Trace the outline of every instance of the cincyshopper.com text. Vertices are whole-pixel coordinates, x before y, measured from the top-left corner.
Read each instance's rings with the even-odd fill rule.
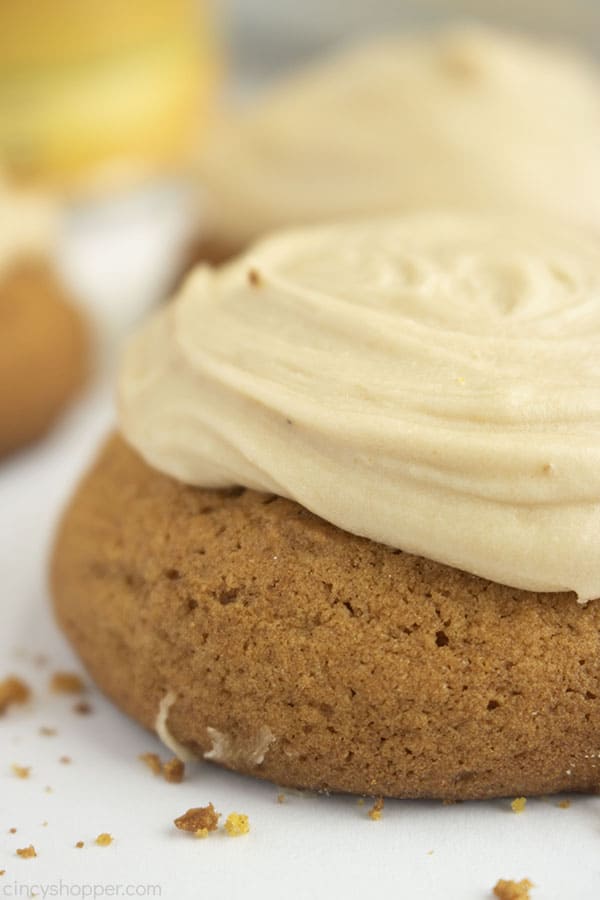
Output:
[[[162,898],[162,887],[158,884],[126,883],[104,883],[66,882],[60,880],[55,882],[39,883],[16,881],[10,881],[0,885],[0,898],[39,898],[43,900],[47,898],[76,898],[76,900],[99,900],[99,898]]]

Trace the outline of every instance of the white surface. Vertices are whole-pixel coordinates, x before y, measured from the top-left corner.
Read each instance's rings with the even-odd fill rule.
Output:
[[[149,307],[158,301],[173,288],[186,250],[186,242],[192,239],[197,222],[197,192],[185,180],[143,184],[133,191],[113,194],[101,199],[91,199],[67,210],[58,253],[58,264],[61,272],[92,317],[105,343],[114,344]]]
[[[90,686],[91,717],[74,715],[72,698],[50,695],[46,686],[52,670],[80,668],[53,621],[46,584],[47,559],[57,516],[78,476],[113,420],[110,377],[92,386],[80,404],[42,444],[0,465],[0,560],[2,603],[0,638],[0,679],[11,672],[25,677],[35,689],[34,702],[0,717],[0,870],[0,897],[47,896],[159,896],[167,898],[317,898],[390,897],[403,900],[486,900],[498,878],[530,878],[536,885],[532,900],[596,900],[600,895],[600,798],[573,797],[570,809],[558,809],[558,798],[530,801],[523,815],[512,814],[508,801],[443,806],[439,803],[387,802],[381,822],[368,819],[369,800],[360,808],[352,797],[322,797],[286,792],[287,802],[276,803],[277,787],[219,770],[210,764],[196,767],[182,785],[170,785],[154,777],[136,758],[143,751],[163,752],[155,738],[124,717]],[[223,815],[235,810],[250,815],[251,834],[233,840],[218,832],[202,842],[174,829],[172,819],[187,809],[211,801]],[[102,240],[87,254],[80,284],[97,284],[96,304],[124,280],[131,252],[125,238],[107,258]],[[33,766],[29,780],[20,780],[10,773],[12,763]],[[108,848],[95,847],[93,840],[103,830],[112,833],[116,841]],[[16,857],[15,850],[33,843],[39,856],[31,861]],[[152,245],[151,229],[140,232],[138,255]],[[39,736],[40,726],[56,727],[56,737]],[[149,298],[140,290],[135,292],[141,309]],[[34,661],[40,652],[49,658],[43,667]],[[57,761],[65,754],[73,759],[71,766]],[[120,306],[115,321],[129,318]],[[73,848],[77,840],[86,841],[83,850]]]

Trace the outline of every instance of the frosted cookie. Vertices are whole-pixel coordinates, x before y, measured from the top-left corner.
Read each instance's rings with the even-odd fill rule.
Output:
[[[293,231],[270,238],[222,269],[198,268],[176,298],[135,335],[125,355],[119,387],[121,435],[111,440],[73,498],[58,535],[51,574],[58,619],[99,685],[126,711],[157,733],[181,756],[193,755],[285,785],[403,797],[469,798],[596,790],[600,704],[600,553],[600,491],[597,340],[600,329],[598,239],[585,231],[515,218],[425,214]]]
[[[43,199],[13,192],[0,182],[0,457],[41,436],[51,426],[82,384],[87,368],[88,338],[80,312],[75,308],[54,271],[50,258],[56,212]]]
[[[481,210],[537,210],[600,226],[600,78],[594,66],[568,49],[478,27],[466,27],[431,36],[387,38],[351,49],[284,82],[246,110],[223,121],[199,161],[198,178],[202,185],[202,203],[208,192],[208,205],[195,254],[219,262],[257,237],[283,226],[414,209],[451,207]]]

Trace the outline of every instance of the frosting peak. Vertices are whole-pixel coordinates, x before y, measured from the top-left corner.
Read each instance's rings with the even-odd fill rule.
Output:
[[[538,591],[574,590],[583,601],[600,596],[600,242],[586,232],[545,222],[439,213],[291,231],[265,241],[222,269],[197,268],[172,304],[159,312],[133,339],[125,355],[120,384],[121,423],[125,436],[155,468],[191,484],[216,487],[238,484],[291,498],[343,529],[515,587]]]

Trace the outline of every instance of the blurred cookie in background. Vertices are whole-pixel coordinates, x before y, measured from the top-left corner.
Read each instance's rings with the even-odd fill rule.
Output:
[[[41,196],[16,191],[0,180],[0,457],[44,435],[84,382],[89,363],[89,340],[85,322],[54,269],[52,258],[53,240],[58,226],[58,215],[52,201]]]
[[[191,256],[221,261],[248,244],[254,237],[281,226],[400,210],[440,207],[544,212],[600,228],[600,77],[595,65],[572,49],[478,26],[463,26],[427,36],[379,38],[333,57],[278,85],[252,107],[223,119],[200,155],[197,172],[201,233]]]

